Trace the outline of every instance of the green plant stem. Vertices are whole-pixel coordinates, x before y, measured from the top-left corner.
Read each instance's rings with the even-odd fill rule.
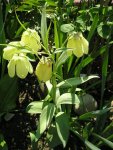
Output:
[[[53,101],[55,105],[56,103],[56,84],[57,86],[56,79],[56,66],[54,61],[53,63],[53,74],[52,78],[53,90]]]

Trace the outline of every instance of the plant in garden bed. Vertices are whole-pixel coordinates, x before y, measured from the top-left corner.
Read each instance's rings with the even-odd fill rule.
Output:
[[[76,18],[76,22],[72,17],[73,23],[63,23],[67,20],[62,17],[59,18],[58,14],[63,12],[60,10],[56,9],[56,16],[50,19],[50,24],[47,29],[46,16],[46,7],[44,6],[42,10],[41,17],[41,26],[40,30],[41,38],[38,34],[34,29],[26,29],[23,33],[20,41],[11,42],[5,47],[3,51],[3,55],[4,59],[8,60],[8,73],[10,77],[14,77],[16,75],[22,79],[26,78],[28,73],[35,73],[40,84],[44,82],[47,88],[48,93],[44,99],[39,101],[35,101],[29,104],[26,110],[28,113],[35,114],[40,114],[40,116],[36,131],[30,133],[31,140],[32,144],[32,149],[37,149],[37,142],[46,130],[47,140],[49,146],[53,148],[62,144],[65,148],[69,138],[69,135],[73,135],[81,144],[80,148],[93,149],[101,149],[102,144],[105,144],[112,148],[113,148],[113,143],[109,140],[113,139],[112,134],[111,137],[109,131],[113,127],[111,122],[106,123],[107,118],[109,117],[109,113],[112,108],[108,104],[103,108],[103,97],[107,71],[108,49],[111,43],[110,44],[111,33],[109,32],[103,35],[102,29],[109,24],[103,24],[104,18],[100,21],[98,12],[99,8],[98,6],[94,8],[93,14],[91,9],[86,12],[82,11],[77,12],[81,15]],[[101,100],[100,110],[96,110],[97,108],[97,103],[93,96],[86,92],[89,87],[81,88],[83,83],[87,83],[91,79],[97,80],[98,76],[94,75],[87,76],[81,74],[83,68],[91,62],[99,55],[105,53],[104,59],[107,55],[107,58],[105,62],[103,60],[103,68]],[[97,53],[97,45],[94,45],[94,52],[90,52],[89,48],[91,39],[97,27],[99,21],[98,31],[99,35],[106,39],[106,45],[100,48]],[[34,72],[31,61],[39,61]],[[89,32],[87,40],[80,31],[85,31]],[[104,13],[108,13],[111,9],[108,10],[105,6],[105,9],[101,8],[100,10]],[[92,21],[93,22],[91,26],[89,25],[91,20],[86,19],[86,16],[91,17]],[[57,4],[50,1],[50,5],[59,6],[60,2],[56,5]],[[67,13],[67,18],[68,22],[72,19],[69,17],[70,13]],[[54,32],[53,39],[48,35],[52,32]],[[89,54],[87,53],[92,53],[85,58],[83,54]],[[112,26],[110,23],[110,31],[112,31]],[[76,143],[76,147],[78,147],[77,142]],[[52,26],[54,27],[54,31],[53,31]],[[71,14],[71,8],[69,11]],[[20,23],[22,26],[24,25]]]

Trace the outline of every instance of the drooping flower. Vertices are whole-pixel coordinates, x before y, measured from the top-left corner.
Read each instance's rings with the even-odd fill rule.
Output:
[[[69,56],[70,55],[71,55],[73,52],[76,57],[81,57],[85,54],[88,54],[89,44],[87,40],[83,37],[82,33],[78,32],[79,33],[73,32],[70,36],[67,43],[67,48],[71,48],[72,50],[67,51]]]
[[[14,41],[16,42],[11,42],[7,45],[8,46],[4,48],[3,51],[3,58],[7,60],[11,60],[14,54],[19,53],[20,53],[19,47],[21,47],[21,45],[19,41]]]
[[[10,77],[14,77],[15,75],[16,73],[18,77],[23,79],[27,76],[28,72],[31,73],[33,73],[33,68],[27,57],[28,56],[23,55],[25,54],[20,53],[18,56],[18,54],[14,54],[12,58],[9,62],[8,67],[8,73]]]
[[[41,81],[45,82],[49,80],[50,80],[50,79],[52,75],[52,64],[51,60],[44,57],[42,57],[42,58],[38,64],[36,68],[36,71],[35,71],[37,78]]]
[[[30,49],[32,53],[37,54],[37,51],[41,49],[40,38],[40,37],[36,31],[32,29],[30,29],[28,28],[27,30],[23,32],[21,39],[21,42],[22,46],[26,46]]]

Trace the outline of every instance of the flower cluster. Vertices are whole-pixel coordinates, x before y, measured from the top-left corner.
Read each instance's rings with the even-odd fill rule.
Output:
[[[25,32],[23,32],[21,39],[21,41],[10,42],[7,46],[8,47],[4,48],[3,58],[9,61],[8,66],[8,73],[10,77],[14,77],[16,73],[17,75],[17,76],[23,79],[24,78],[27,76],[28,72],[31,73],[33,73],[33,68],[30,62],[29,61],[29,57],[26,55],[29,53],[33,54],[37,54],[37,51],[41,49],[40,38],[40,37],[36,31],[28,28]]]
[[[24,79],[27,75],[29,73],[33,74],[33,68],[29,60],[28,53],[32,54],[33,55],[37,55],[37,53],[41,48],[40,37],[36,31],[28,28],[27,30],[23,32],[22,36],[20,41],[17,41],[11,42],[4,48],[3,53],[3,58],[9,61],[8,66],[8,73],[10,77],[14,77],[15,75],[16,74],[19,78]],[[67,43],[67,49],[68,47],[67,53],[69,56],[73,54],[72,53],[77,57],[80,57],[84,55],[82,54],[88,54],[88,50],[89,44],[87,40],[83,37],[82,33],[78,33],[74,32],[69,36]],[[49,81],[52,75],[52,62],[49,58],[42,56],[36,68],[35,74],[39,80],[44,82]]]

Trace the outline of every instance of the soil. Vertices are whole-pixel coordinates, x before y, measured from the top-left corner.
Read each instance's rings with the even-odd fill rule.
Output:
[[[28,75],[28,77],[24,80],[20,80],[20,78],[18,82],[19,84],[19,97],[17,101],[17,106],[14,111],[13,109],[11,113],[12,114],[6,114],[12,116],[10,120],[9,118],[7,122],[5,119],[5,116],[2,117],[2,120],[0,126],[2,132],[4,136],[6,142],[8,146],[8,150],[31,150],[31,143],[30,139],[29,132],[36,130],[37,127],[36,124],[38,121],[38,115],[33,115],[31,116],[30,114],[26,113],[26,108],[27,106],[30,102],[42,99],[44,96],[44,92],[40,87],[38,82],[35,76]]]

